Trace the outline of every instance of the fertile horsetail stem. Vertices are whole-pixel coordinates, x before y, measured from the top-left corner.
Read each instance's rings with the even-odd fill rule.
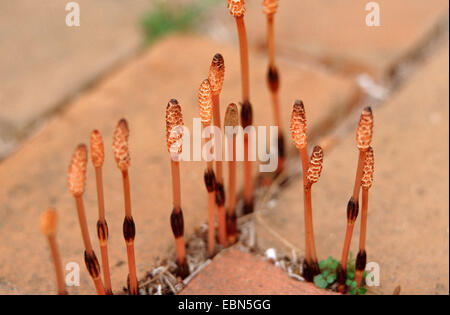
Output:
[[[117,165],[122,175],[124,195],[125,212],[125,216],[123,224],[123,233],[127,250],[129,273],[128,277],[129,289],[129,295],[138,295],[138,290],[136,268],[134,244],[135,234],[135,224],[132,215],[131,205],[130,186],[129,175],[128,171],[130,164],[130,157],[128,145],[129,131],[128,124],[125,119],[121,119],[118,123],[113,136],[113,151]]]
[[[241,117],[241,124],[244,129],[248,126],[252,124],[253,117],[252,108],[250,101],[249,67],[248,52],[248,46],[247,37],[244,19],[245,9],[245,0],[228,0],[228,7],[230,14],[234,17],[236,22],[239,40],[241,73],[242,100]],[[253,194],[252,167],[252,163],[249,159],[248,144],[248,134],[244,134],[244,206],[243,210],[244,214],[252,213],[254,209]]]
[[[98,210],[99,218],[97,222],[97,233],[99,241],[101,253],[101,257],[106,294],[111,295],[112,293],[108,253],[108,226],[105,217],[105,210],[104,201],[102,168],[104,160],[104,146],[102,136],[98,130],[94,130],[91,134],[90,142],[91,152],[91,159],[95,169],[97,190]]]
[[[269,61],[267,76],[267,82],[271,95],[274,117],[274,124],[279,127],[278,146],[278,155],[279,157],[277,173],[282,172],[284,168],[285,152],[284,140],[281,123],[281,119],[279,99],[279,73],[275,63],[274,32],[274,17],[278,7],[278,0],[263,0],[263,10],[267,17],[267,49]]]
[[[228,149],[228,153],[232,152],[231,153],[231,158],[227,159],[228,161],[229,178],[228,195],[227,227],[228,242],[232,244],[236,242],[237,223],[236,210],[235,208],[236,204],[236,134],[230,129],[239,126],[239,116],[238,107],[233,103],[228,105],[225,116],[225,123],[224,121],[226,140],[226,145]]]
[[[208,75],[211,88],[211,92],[213,107],[214,126],[220,129],[221,128],[220,107],[220,95],[223,85],[225,70],[224,60],[222,54],[216,54],[213,58]],[[223,182],[223,168],[221,158],[216,161],[215,184],[216,202],[218,209],[219,237],[219,243],[223,246],[227,246],[226,227],[225,197],[225,192]],[[223,144],[217,142],[219,139],[215,138],[216,143],[214,144],[215,149]]]
[[[184,224],[183,215],[181,207],[181,199],[179,161],[179,156],[182,152],[183,130],[182,132],[183,122],[181,107],[177,100],[173,99],[168,102],[166,109],[166,138],[168,151],[171,157],[172,186],[173,196],[173,208],[171,216],[171,225],[175,240],[177,259],[177,264],[179,268],[178,273],[180,277],[184,278],[189,275],[189,268],[187,263],[184,236]]]
[[[83,242],[85,247],[84,257],[86,266],[90,275],[93,280],[94,284],[99,295],[104,295],[105,293],[104,287],[100,275],[100,266],[91,244],[82,196],[85,189],[87,158],[87,149],[85,145],[81,144],[76,149],[73,155],[71,163],[69,167],[68,176],[68,182],[69,190],[75,198],[79,222],[81,230]]]
[[[366,266],[367,256],[365,248],[366,239],[368,207],[369,189],[372,187],[374,170],[374,155],[372,147],[369,147],[366,153],[362,179],[361,181],[362,191],[361,223],[360,234],[359,249],[356,261],[355,279],[359,287],[361,286],[363,273]]]
[[[43,212],[41,216],[41,228],[42,232],[46,237],[48,241],[51,252],[55,270],[58,293],[60,295],[66,295],[67,293],[65,286],[64,276],[60,254],[56,238],[57,214],[56,210],[52,208],[49,208]]]
[[[215,248],[215,176],[212,161],[207,161],[207,167],[204,174],[204,178],[208,199],[208,256],[210,257],[214,256]],[[205,79],[202,83],[199,89],[198,96],[198,100],[199,114],[201,118],[203,128],[207,128],[211,125],[213,109],[212,98],[212,88],[209,79]]]
[[[308,204],[310,200],[310,187],[308,177],[308,172],[310,164],[307,146],[307,124],[305,110],[303,102],[298,99],[294,104],[291,119],[291,124],[290,128],[293,141],[299,151],[302,164],[303,183],[304,203],[305,240],[305,255],[304,276],[307,281],[312,281],[314,276],[319,272],[317,262],[317,257],[315,257],[315,251],[312,221],[312,209]]]
[[[373,115],[371,107],[367,107],[363,109],[358,125],[356,135],[356,141],[359,152],[358,162],[353,193],[353,194],[347,205],[347,227],[342,256],[337,279],[339,284],[338,290],[342,293],[346,291],[346,287],[345,283],[346,279],[346,270],[349,251],[350,248],[354,224],[359,212],[359,197],[364,168],[366,152],[369,150],[373,134]]]

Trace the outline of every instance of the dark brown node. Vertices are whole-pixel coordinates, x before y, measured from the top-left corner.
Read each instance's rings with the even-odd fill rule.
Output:
[[[186,258],[180,265],[177,261],[177,265],[178,265],[177,275],[183,279],[184,279],[190,274],[189,269],[188,262],[187,264]]]
[[[215,187],[216,197],[216,204],[219,206],[223,206],[225,203],[225,194],[224,187],[222,183],[216,183]]]
[[[99,239],[102,244],[102,242],[106,242],[108,241],[109,233],[107,224],[105,220],[98,220],[97,223],[97,234]]]
[[[345,287],[346,281],[346,271],[342,266],[339,262],[339,264],[337,270],[337,279],[336,277],[337,283],[340,285],[344,285]]]
[[[269,66],[268,72],[267,75],[267,79],[268,85],[270,89],[273,93],[277,92],[279,88],[279,76],[277,68],[274,66]]]
[[[254,212],[254,205],[253,200],[249,202],[244,201],[243,212],[244,215],[246,215]]]
[[[127,290],[129,295],[140,295],[139,292],[139,290],[137,290],[134,292],[131,291],[130,284],[130,276],[128,273],[127,280]]]
[[[176,238],[183,236],[184,232],[184,223],[182,211],[180,208],[177,212],[177,210],[178,209],[174,208],[171,214],[170,221],[171,219],[171,225],[174,236]]]
[[[227,212],[226,220],[227,222],[227,235],[232,235],[232,236],[236,235],[237,229],[237,217],[235,213],[232,213],[231,215]]]
[[[213,170],[211,169],[206,169],[204,175],[204,180],[206,188],[209,193],[213,192],[215,189],[215,184],[216,186],[215,179],[215,175]]]
[[[314,278],[314,273],[312,269],[312,265],[311,267],[305,259],[303,262],[303,273],[302,275],[305,280],[309,282],[313,282]]]
[[[365,270],[367,258],[365,249],[364,251],[362,251],[360,250],[357,255],[356,262],[355,266],[356,270],[363,271]]]
[[[129,242],[127,243],[134,241],[135,237],[135,224],[133,219],[130,215],[130,217],[126,216],[124,220],[123,227],[123,234],[126,242]]]
[[[241,106],[241,122],[242,126],[244,129],[248,126],[252,125],[253,118],[252,111],[252,107],[249,101],[244,101],[244,102]]]
[[[348,203],[347,208],[347,220],[352,223],[356,221],[359,211],[359,203],[354,201],[353,197],[351,197]]]
[[[96,256],[94,252],[89,253],[85,251],[84,254],[85,264],[88,271],[91,276],[91,277],[95,279],[99,277],[100,271],[100,266]]]

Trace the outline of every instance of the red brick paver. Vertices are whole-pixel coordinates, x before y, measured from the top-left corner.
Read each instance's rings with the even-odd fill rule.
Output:
[[[197,275],[181,293],[181,295],[324,295],[335,294],[332,292],[319,289],[310,283],[303,282],[289,278],[288,275],[279,268],[259,257],[236,249],[230,249],[219,255],[198,275]]]

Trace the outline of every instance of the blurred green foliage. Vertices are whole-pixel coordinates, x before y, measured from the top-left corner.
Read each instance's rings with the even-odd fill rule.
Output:
[[[201,19],[205,13],[213,4],[218,3],[218,0],[195,0],[182,5],[173,1],[158,1],[150,11],[144,15],[141,24],[144,31],[146,42],[150,44],[163,37],[172,33],[191,31]]]

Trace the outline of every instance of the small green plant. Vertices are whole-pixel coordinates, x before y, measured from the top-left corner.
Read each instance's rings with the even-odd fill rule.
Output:
[[[324,289],[329,288],[336,282],[337,276],[337,270],[339,261],[330,256],[328,259],[320,261],[319,265],[321,272],[320,274],[314,277],[314,282],[317,287]],[[346,284],[349,289],[349,293],[353,295],[359,294],[360,295],[364,295],[367,290],[363,287],[357,288],[357,284],[355,280],[355,260],[352,255],[352,253],[350,250],[347,266],[347,275]],[[366,272],[363,273],[363,280],[366,276]]]

